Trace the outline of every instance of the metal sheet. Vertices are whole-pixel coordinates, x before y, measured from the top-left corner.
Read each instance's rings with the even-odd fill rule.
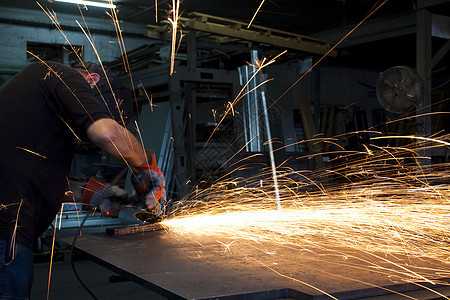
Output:
[[[394,284],[386,274],[374,269],[358,268],[358,261],[350,257],[343,257],[336,255],[335,261],[325,260],[317,253],[286,248],[279,245],[267,245],[221,237],[200,237],[184,236],[168,231],[160,231],[118,236],[107,236],[106,234],[84,235],[79,238],[75,247],[77,251],[100,264],[170,299],[182,298],[187,299],[217,298],[232,299],[266,299],[288,297],[296,299],[329,298],[326,293],[338,294],[340,299],[355,299],[363,297],[385,295],[393,292],[373,286],[390,286]],[[418,289],[416,285],[401,285],[393,289],[404,291]],[[67,238],[62,240],[69,245],[73,240]],[[430,262],[423,261],[424,266],[430,266]]]

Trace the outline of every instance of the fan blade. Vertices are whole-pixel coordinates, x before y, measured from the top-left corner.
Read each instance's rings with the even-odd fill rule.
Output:
[[[397,66],[388,69],[380,74],[380,76],[377,82],[376,91],[378,99],[381,105],[387,110],[394,113],[400,114],[408,112],[414,109],[418,103],[420,101],[423,87],[420,79],[413,69],[403,66]]]

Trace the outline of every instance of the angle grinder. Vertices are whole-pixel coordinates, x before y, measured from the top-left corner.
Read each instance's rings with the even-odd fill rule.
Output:
[[[164,206],[158,203],[153,209],[149,210],[143,200],[145,197],[135,195],[130,197],[126,191],[115,184],[115,180],[111,181],[111,183],[107,183],[96,177],[91,177],[88,182],[84,190],[82,197],[82,203],[88,205],[99,208],[104,216],[116,216],[122,208],[129,207],[140,208],[141,210],[134,213],[135,218],[145,223],[151,223],[149,224],[160,222],[163,220],[164,210]],[[123,171],[120,175],[123,176]]]

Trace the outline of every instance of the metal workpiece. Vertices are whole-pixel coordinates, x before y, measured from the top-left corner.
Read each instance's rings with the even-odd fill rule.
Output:
[[[353,257],[339,255],[339,248],[322,252],[306,251],[271,243],[257,242],[221,236],[210,236],[184,235],[166,229],[161,231],[115,236],[109,236],[102,234],[80,236],[75,246],[75,251],[103,266],[144,286],[169,299],[271,299],[280,298],[303,299],[330,299],[331,294],[340,299],[360,299],[366,297],[375,297],[381,299],[388,295],[394,295],[397,291],[403,293],[414,293],[418,290],[423,294],[438,296],[431,292],[414,284],[406,284],[385,272],[381,268],[370,268],[361,265],[359,258],[364,259],[364,254],[355,252]],[[434,290],[444,289],[442,293],[450,293],[449,285],[441,287],[427,283]],[[422,260],[414,263],[432,267],[433,262]],[[71,245],[71,239],[64,239],[65,244]]]

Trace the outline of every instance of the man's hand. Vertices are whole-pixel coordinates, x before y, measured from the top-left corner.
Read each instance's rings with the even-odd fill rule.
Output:
[[[147,209],[152,210],[159,204],[165,205],[166,201],[165,180],[164,176],[156,164],[156,159],[154,154],[152,150],[147,151],[148,155],[148,164],[137,167],[138,170],[132,175],[131,180],[137,196],[139,202],[145,203]]]
[[[85,199],[86,202],[89,201],[87,204],[97,207],[99,207],[104,215],[111,215],[119,211],[121,207],[121,203],[126,201],[128,196],[127,192],[123,189],[115,185],[105,184],[101,181],[93,177],[89,181],[92,185],[86,187],[85,193],[93,192],[89,199]],[[92,190],[92,188],[98,188],[96,191]],[[97,187],[93,186],[97,183]],[[88,195],[85,196],[88,197]]]
[[[132,183],[139,201],[145,203],[145,204],[149,210],[154,209],[156,205],[160,204],[164,205],[166,202],[165,179],[162,173],[151,169],[141,170],[138,174],[132,175]]]

